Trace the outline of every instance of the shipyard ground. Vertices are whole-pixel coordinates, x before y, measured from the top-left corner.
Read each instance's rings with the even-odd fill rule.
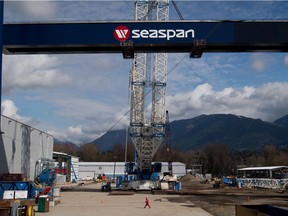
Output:
[[[36,211],[36,216],[61,216],[65,215],[74,216],[114,215],[121,216],[133,215],[142,216],[155,216],[159,215],[174,216],[186,215],[201,216],[210,216],[212,215],[197,206],[187,199],[181,197],[181,195],[172,195],[162,194],[154,195],[149,192],[127,192],[127,194],[119,193],[112,195],[107,192],[101,192],[99,189],[100,184],[91,184],[77,187],[72,190],[61,192],[61,203],[49,208],[49,212],[44,213]],[[144,208],[146,195],[148,196],[150,201],[151,209],[147,208]]]
[[[49,208],[49,212],[43,213],[36,212],[36,216],[43,215],[48,216],[79,215],[83,216],[104,215],[113,215],[122,216],[137,214],[138,216],[145,215],[171,215],[175,216],[180,215],[209,216],[207,215],[222,216],[232,216],[236,215],[235,209],[235,205],[243,205],[250,204],[254,205],[263,204],[271,204],[288,208],[288,191],[282,191],[262,189],[226,188],[212,189],[210,184],[198,184],[194,183],[183,188],[181,192],[176,193],[164,191],[155,191],[153,194],[149,192],[135,192],[131,191],[125,192],[114,191],[111,193],[100,191],[101,183],[95,184],[96,183],[75,187],[69,190],[61,192],[61,203]],[[150,200],[152,208],[148,208],[144,209],[146,195]]]

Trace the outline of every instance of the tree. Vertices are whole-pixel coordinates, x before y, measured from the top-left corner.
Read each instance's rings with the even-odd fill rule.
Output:
[[[250,166],[263,166],[265,163],[265,159],[262,153],[261,154],[257,152],[253,152],[248,156],[246,156],[246,161],[245,165]]]
[[[277,148],[273,145],[266,145],[265,148],[264,153],[265,161],[265,165],[277,165],[276,158],[279,153],[278,152]]]
[[[114,160],[114,156],[115,156],[113,151],[105,151],[107,152],[102,152],[100,161],[107,162],[113,162]]]
[[[114,147],[113,151],[114,155],[114,157],[118,158],[117,159],[117,161],[125,161],[125,146],[124,146],[120,144],[116,144]]]
[[[204,169],[207,173],[211,173],[214,175],[224,175],[229,174],[233,170],[232,169],[229,158],[229,154],[228,149],[226,145],[221,143],[216,143],[218,144],[210,144],[205,147],[202,152],[201,162],[202,162]]]
[[[81,161],[89,162],[93,162],[101,160],[100,159],[100,151],[96,144],[87,143],[89,144],[83,144],[79,149],[78,156],[79,156]]]

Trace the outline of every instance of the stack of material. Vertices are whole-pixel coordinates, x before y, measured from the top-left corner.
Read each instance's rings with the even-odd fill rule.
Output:
[[[184,183],[199,182],[203,181],[205,179],[201,176],[196,175],[196,176],[189,173],[187,174],[180,179],[181,182]]]

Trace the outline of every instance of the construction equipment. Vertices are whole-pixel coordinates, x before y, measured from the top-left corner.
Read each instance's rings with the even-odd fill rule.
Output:
[[[101,191],[111,191],[111,182],[107,182],[106,184],[101,185]]]
[[[34,216],[33,206],[35,206],[35,197],[38,192],[37,188],[32,181],[27,181],[23,173],[17,174],[12,174],[8,173],[1,176],[0,181],[0,216]]]
[[[166,103],[165,99],[166,93],[167,69],[167,53],[135,53],[132,67],[130,73],[130,88],[131,94],[130,98],[131,102],[130,123],[129,133],[138,155],[136,160],[137,180],[149,180],[152,172],[152,159],[163,140],[165,135],[165,113]],[[142,21],[153,20],[162,21],[168,21],[169,4],[169,0],[160,0],[150,1],[146,1],[136,1],[135,6],[135,21]],[[152,103],[150,115],[147,114],[148,110],[147,104],[147,99],[152,99]]]
[[[56,178],[56,176],[54,170],[54,165],[53,160],[45,158],[41,158],[36,162],[35,167],[35,181],[38,183],[42,184],[42,186],[53,186],[54,181]]]
[[[34,198],[40,194],[46,194],[50,191],[52,186],[55,179],[55,176],[52,169],[54,165],[52,160],[44,158],[40,158],[35,165],[35,181],[25,179],[23,174],[7,174],[2,176],[2,179],[0,179],[0,199],[5,197],[5,194],[9,199],[20,198]]]

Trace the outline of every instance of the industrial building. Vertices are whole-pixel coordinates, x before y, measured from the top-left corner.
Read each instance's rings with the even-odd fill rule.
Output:
[[[37,129],[13,119],[5,116],[1,114],[1,123],[0,156],[0,175],[9,173],[12,174],[24,174],[25,178],[34,180],[35,168],[36,162],[41,158],[52,159],[52,155],[54,140],[53,136],[43,131]]]
[[[108,177],[109,178],[114,178],[114,173],[116,178],[118,176],[123,176],[125,173],[125,162],[79,162],[78,165],[79,175],[79,179],[86,180],[96,178],[100,175],[106,174],[104,175]],[[173,162],[172,165],[172,170],[173,174],[178,176],[182,176],[186,174],[186,165],[182,163],[178,162]],[[161,174],[163,174],[168,172],[168,162],[161,162],[162,166]]]
[[[279,189],[283,189],[288,182],[288,166],[266,166],[262,167],[250,167],[238,169],[238,176],[237,180],[238,184],[242,186],[243,187],[249,187],[266,188]]]
[[[79,164],[79,157],[73,156],[65,153],[53,151],[53,158],[55,166],[55,168],[54,169],[57,174],[64,175],[66,176],[66,182],[77,182],[79,177],[78,162]]]

